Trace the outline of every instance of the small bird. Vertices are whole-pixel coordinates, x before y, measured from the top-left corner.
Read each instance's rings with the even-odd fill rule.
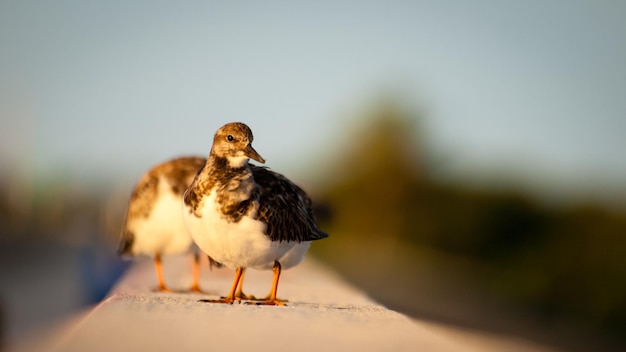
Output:
[[[198,171],[204,166],[206,159],[201,157],[180,157],[162,163],[152,168],[142,176],[132,193],[128,206],[118,252],[123,257],[139,256],[143,255],[153,257],[158,281],[158,291],[167,292],[171,290],[165,285],[162,267],[162,255],[179,254],[194,252],[193,273],[193,283],[189,290],[193,292],[201,292],[199,285],[199,252],[193,242],[183,218],[181,211],[182,196]]]
[[[184,194],[183,207],[184,218],[193,239],[200,249],[217,262],[236,270],[234,281],[228,296],[207,302],[231,303],[238,298],[236,290],[246,268],[272,269],[274,275],[270,296],[257,304],[272,305],[284,305],[283,301],[276,299],[278,283],[283,264],[296,265],[301,261],[311,242],[328,237],[316,224],[310,199],[305,192],[282,175],[265,168],[249,164],[249,158],[264,164],[265,160],[252,148],[253,133],[245,123],[233,122],[223,126],[215,133],[212,147],[205,165],[198,173]]]

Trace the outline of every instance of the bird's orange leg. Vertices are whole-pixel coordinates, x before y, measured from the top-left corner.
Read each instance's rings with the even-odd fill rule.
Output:
[[[189,289],[190,292],[198,293],[202,293],[202,291],[199,286],[200,276],[200,254],[197,252],[195,252],[194,255],[193,265],[192,269],[193,275],[193,282],[190,288]]]
[[[243,268],[237,268],[236,271],[234,281],[228,296],[219,299],[213,300],[203,299],[199,301],[201,302],[216,303],[224,303],[231,304],[235,301],[233,300],[240,300],[235,297],[235,296],[238,285],[245,269]]]
[[[284,306],[284,300],[280,300],[276,298],[278,285],[281,272],[281,266],[279,262],[275,260],[274,265],[272,270],[274,275],[273,280],[272,288],[268,299],[253,303],[257,305],[265,305]]]
[[[162,262],[160,252],[155,255],[154,261],[158,282],[158,287],[154,289],[154,291],[167,292],[171,292],[169,288],[165,285],[163,272],[162,267]]]
[[[235,294],[235,298],[239,300],[243,299],[246,300],[256,300],[256,297],[252,295],[248,295],[244,293],[243,293],[242,289],[245,275],[245,269],[243,269],[243,272],[237,290]]]

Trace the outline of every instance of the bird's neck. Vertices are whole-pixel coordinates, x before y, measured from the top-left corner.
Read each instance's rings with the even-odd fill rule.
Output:
[[[209,155],[208,161],[207,163],[209,167],[207,171],[210,173],[228,173],[233,172],[242,171],[248,168],[248,157],[243,157],[239,158],[233,157],[227,158],[214,155]]]
[[[199,177],[212,187],[216,185],[220,187],[230,184],[232,182],[238,183],[243,182],[248,182],[253,179],[252,172],[247,161],[238,167],[233,167],[232,162],[227,158],[214,155],[209,155],[206,168],[201,172],[204,174]]]
[[[220,156],[212,149],[208,157],[208,164],[214,169],[219,170],[223,170],[227,168],[236,169],[244,168],[248,166],[249,158],[243,154],[238,156]]]

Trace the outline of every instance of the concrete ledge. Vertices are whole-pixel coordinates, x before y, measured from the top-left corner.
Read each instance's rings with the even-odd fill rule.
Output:
[[[150,261],[137,262],[107,298],[78,324],[54,349],[60,351],[191,351],[203,350],[260,351],[337,351],[341,350],[368,351],[390,350],[395,351],[443,351],[460,350],[459,346],[442,335],[416,323],[404,316],[374,303],[362,293],[345,283],[331,272],[309,258],[299,267],[283,272],[278,296],[290,299],[288,307],[269,307],[238,304],[230,305],[203,303],[197,301],[212,295],[150,292],[149,288],[155,285],[154,273]],[[234,271],[222,269],[204,273],[201,284],[204,289],[225,294],[230,286]],[[190,273],[175,279],[175,272],[185,273],[189,272],[190,258],[167,258],[166,276],[174,287],[184,287],[192,281]],[[271,284],[271,272],[259,272],[248,270],[244,288],[246,292],[261,296],[268,292]]]
[[[203,303],[198,300],[226,293],[230,287],[234,271],[225,269],[211,271],[204,270],[201,283],[203,289],[210,290],[209,294],[156,293],[149,290],[156,285],[154,270],[149,260],[137,262],[113,290],[110,296],[72,327],[52,350],[57,351],[270,351],[527,351],[543,350],[534,346],[425,322],[412,320],[401,314],[387,309],[370,300],[366,295],[347,284],[327,268],[309,258],[298,267],[283,272],[279,289],[279,297],[290,299],[287,307],[271,307],[236,304],[231,305]],[[164,265],[167,282],[174,288],[184,288],[191,283],[191,258],[167,258]],[[268,293],[271,285],[271,272],[260,272],[249,270],[246,274],[244,291],[261,297]]]

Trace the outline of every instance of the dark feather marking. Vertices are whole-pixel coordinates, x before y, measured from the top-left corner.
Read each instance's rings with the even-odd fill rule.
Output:
[[[194,186],[195,180],[186,191],[183,198],[184,204],[190,208],[189,212],[194,214],[196,217],[201,218],[201,214],[197,212],[200,202],[202,198],[199,193],[200,193],[197,188],[191,186]]]
[[[122,236],[120,240],[119,246],[117,252],[118,255],[123,256],[132,254],[132,248],[134,241],[134,234],[131,232],[124,229],[122,232]]]
[[[210,256],[207,255],[209,262],[209,267],[211,271],[213,268],[214,267],[218,268],[218,269],[223,267],[223,264],[216,261]]]

